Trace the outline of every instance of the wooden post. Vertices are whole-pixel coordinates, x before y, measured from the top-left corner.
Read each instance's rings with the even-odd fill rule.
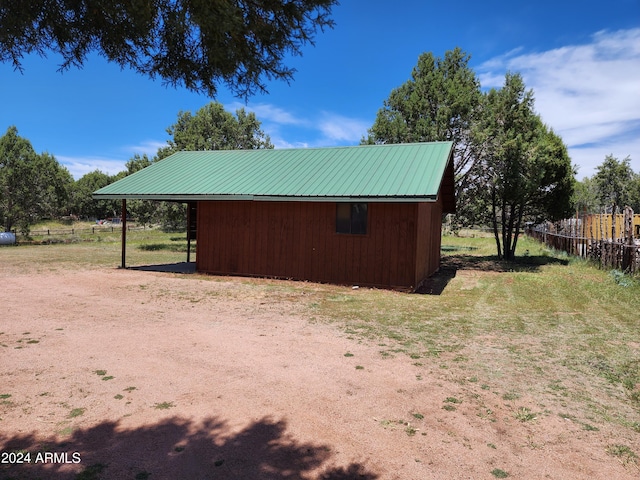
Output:
[[[126,210],[126,199],[122,198],[122,216],[121,220],[122,228],[122,239],[121,241],[122,245],[122,249],[121,268],[126,269],[126,215],[127,217]]]
[[[190,201],[187,204],[187,260],[186,260],[188,264],[190,262],[191,242],[191,221],[192,223],[191,214],[191,210],[192,210]]]
[[[621,248],[623,249],[623,262],[622,269],[625,271],[631,271],[633,264],[634,243],[633,226],[633,219],[634,213],[630,206],[626,206],[624,210],[623,227],[624,237]]]
[[[603,207],[601,210],[599,221],[600,219],[600,256],[601,268],[604,269],[606,262],[605,236],[604,217],[605,211]]]

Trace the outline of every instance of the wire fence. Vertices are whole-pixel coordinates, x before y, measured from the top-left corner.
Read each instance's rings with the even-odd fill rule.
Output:
[[[122,225],[116,225],[107,226],[101,225],[90,227],[63,229],[52,229],[32,230],[26,235],[14,229],[13,233],[18,237],[28,238],[37,237],[59,237],[85,235],[95,235],[107,233],[122,232]],[[127,231],[145,230],[147,226],[127,226]]]

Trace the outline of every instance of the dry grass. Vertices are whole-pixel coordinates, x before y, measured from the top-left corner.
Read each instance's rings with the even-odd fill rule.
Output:
[[[314,310],[327,318],[342,322],[348,335],[379,343],[382,356],[407,355],[426,367],[445,372],[450,379],[468,387],[470,396],[477,395],[482,387],[499,395],[511,392],[537,400],[532,408],[545,414],[567,415],[587,430],[611,422],[640,433],[640,283],[634,280],[629,287],[621,286],[607,273],[585,263],[556,254],[527,239],[522,241],[520,252],[529,252],[516,263],[500,263],[492,255],[494,246],[490,238],[463,238],[445,237],[442,244],[454,246],[445,253],[440,281],[445,285],[438,295],[405,294],[371,289],[348,290],[327,288]]]
[[[476,402],[479,416],[491,419],[491,411],[478,400],[491,392],[513,405],[514,416],[524,406],[536,415],[557,415],[588,430],[598,430],[609,424],[624,428],[637,437],[640,432],[640,284],[637,280],[625,287],[616,282],[612,276],[585,263],[556,254],[525,238],[519,245],[519,262],[510,263],[498,262],[493,255],[495,248],[492,238],[477,236],[473,238],[444,237],[443,269],[426,290],[437,294],[409,294],[382,290],[254,279],[235,279],[233,287],[216,289],[215,295],[264,297],[276,308],[293,308],[311,320],[335,322],[353,339],[377,344],[383,357],[406,355],[420,368],[420,375],[439,374],[461,385],[467,393],[466,402]],[[116,268],[120,262],[119,236],[98,241],[53,245],[6,247],[0,248],[4,271],[19,273],[67,269]],[[182,262],[187,255],[157,245],[174,245],[183,241],[179,235],[145,230],[128,234],[128,264],[137,265]],[[165,292],[200,301],[189,292]],[[534,404],[522,405],[521,398],[534,399]],[[140,245],[156,245],[144,250]]]
[[[91,235],[53,235],[49,237],[33,237],[32,243],[20,243],[16,246],[4,246],[0,248],[0,256],[8,268],[14,268],[17,272],[36,271],[54,271],[60,269],[68,269],[104,267],[118,267],[121,262],[121,230]],[[186,234],[166,233],[156,229],[147,229],[127,232],[127,265],[140,265],[182,262],[186,261]],[[72,226],[45,224],[33,228],[39,230],[48,228],[69,230]],[[74,228],[87,228],[87,224],[75,224]],[[192,245],[192,259],[195,259],[195,245]]]

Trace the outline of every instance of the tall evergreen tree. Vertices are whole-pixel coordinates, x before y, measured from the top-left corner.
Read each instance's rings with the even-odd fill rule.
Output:
[[[69,191],[73,182],[71,175],[65,168],[61,166],[53,156],[47,153],[37,154],[28,140],[19,136],[17,128],[12,125],[0,139],[0,215],[5,231],[11,230],[14,226],[18,226],[23,233],[28,233],[31,225],[41,219],[58,215],[65,209]]]
[[[73,213],[80,217],[85,217],[95,219],[102,219],[112,217],[118,217],[120,214],[120,203],[116,200],[93,200],[91,195],[95,191],[108,185],[117,179],[99,170],[95,170],[84,175],[79,179],[75,183],[73,191]]]
[[[161,160],[178,151],[231,150],[273,148],[270,138],[261,129],[261,123],[252,112],[248,113],[242,108],[237,110],[235,115],[225,110],[223,105],[217,102],[211,102],[194,113],[181,111],[175,124],[166,129],[170,137],[166,147],[159,148],[155,161]],[[159,202],[157,214],[162,220],[163,228],[170,230],[180,230],[186,227],[186,213],[184,205],[168,202]]]
[[[242,108],[237,110],[235,115],[225,110],[223,105],[217,102],[210,102],[195,113],[180,111],[176,123],[167,128],[167,132],[170,136],[167,147],[160,148],[157,155],[158,159],[162,159],[177,151],[228,150],[273,148],[269,137],[261,129],[261,123],[252,112],[248,113]]]
[[[403,143],[437,141],[452,141],[454,145],[454,168],[458,193],[464,188],[466,175],[474,161],[473,148],[473,127],[478,115],[481,101],[480,83],[469,64],[470,56],[459,48],[445,52],[444,58],[436,57],[431,52],[420,55],[409,80],[399,87],[393,90],[378,112],[374,123],[363,143]]]
[[[508,73],[503,88],[490,90],[485,98],[482,118],[479,123],[479,137],[482,145],[477,162],[470,176],[472,187],[467,195],[479,203],[493,228],[499,258],[514,259],[518,239],[524,218],[535,221],[560,219],[570,214],[575,174],[566,148],[561,138],[545,125],[534,111],[534,99],[532,90],[526,91],[521,75]]]
[[[602,205],[610,208],[612,212],[617,208],[620,212],[625,206],[630,205],[633,195],[634,173],[630,165],[631,157],[627,157],[621,161],[612,155],[607,155],[602,164],[597,167],[597,171],[593,178],[596,184],[600,201]]]

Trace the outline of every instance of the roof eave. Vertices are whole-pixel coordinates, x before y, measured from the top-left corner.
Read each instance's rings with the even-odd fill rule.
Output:
[[[437,202],[437,195],[395,196],[297,196],[251,195],[236,195],[184,194],[180,195],[176,194],[151,194],[147,195],[137,194],[95,194],[91,197],[95,200],[112,200],[129,199],[182,202],[203,201],[260,201],[283,202],[293,201],[302,202],[337,202],[360,203],[402,203]]]

